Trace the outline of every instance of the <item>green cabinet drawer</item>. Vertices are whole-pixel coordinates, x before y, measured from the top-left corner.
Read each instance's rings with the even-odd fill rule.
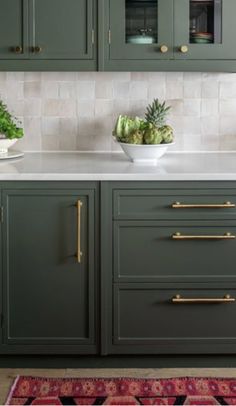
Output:
[[[191,190],[185,189],[162,189],[157,188],[153,189],[132,189],[128,190],[124,189],[113,191],[113,215],[115,219],[179,219],[213,219],[236,218],[236,189],[215,189],[211,190],[207,189],[195,189]]]
[[[203,281],[209,278],[219,280],[236,280],[236,270],[235,266],[236,262],[236,221],[187,222],[179,221],[164,222],[160,221],[115,221],[113,225],[114,240],[113,249],[113,255],[114,277],[116,281],[145,281],[160,280],[167,281],[192,280],[194,279]]]
[[[113,332],[113,342],[112,351],[119,353],[176,353],[180,351],[184,353],[225,353],[236,352],[236,325],[234,321],[236,317],[236,302],[229,302],[236,297],[236,287],[212,286],[201,285],[194,287],[187,285],[172,286],[153,284],[125,284],[114,286],[114,309]],[[172,299],[177,295],[187,300],[192,299],[192,303],[173,303]],[[224,303],[226,296],[231,298]],[[212,301],[207,302],[208,298]]]

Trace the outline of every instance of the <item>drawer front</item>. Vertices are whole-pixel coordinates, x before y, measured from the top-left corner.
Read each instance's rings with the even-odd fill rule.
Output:
[[[214,190],[190,190],[184,189],[180,190],[176,189],[168,190],[155,189],[141,190],[115,190],[113,197],[113,217],[116,219],[159,219],[163,220],[176,219],[219,219],[236,218],[236,189]]]
[[[161,287],[145,284],[141,286],[126,284],[114,287],[114,305],[113,346],[122,346],[123,351],[146,353],[150,351],[154,352],[164,348],[173,352],[182,346],[184,352],[188,352],[188,347],[192,351],[200,351],[204,349],[210,352],[215,348],[222,345],[221,352],[236,351],[236,302],[229,302],[236,297],[236,288],[208,287],[193,288],[187,287]],[[186,300],[192,299],[192,303],[172,303],[173,298],[177,295]],[[225,299],[227,294],[231,298]],[[203,302],[199,302],[200,298]]]
[[[163,281],[202,280],[209,278],[219,280],[232,280],[236,279],[236,222],[231,222],[225,221],[220,224],[212,221],[204,226],[204,222],[192,223],[183,225],[183,221],[170,222],[144,221],[121,221],[113,223],[114,233],[113,255],[114,277],[115,281],[150,281],[159,280]]]

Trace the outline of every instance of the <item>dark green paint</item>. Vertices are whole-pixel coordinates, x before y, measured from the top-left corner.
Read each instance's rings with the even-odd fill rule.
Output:
[[[126,43],[125,38],[125,4],[126,0],[115,1],[109,0],[109,9],[110,13],[109,18],[109,26],[111,30],[111,42],[109,54],[109,59],[114,60],[128,60],[132,59],[137,61],[154,60],[162,59],[166,60],[171,58],[171,48],[169,53],[163,54],[159,52],[159,49],[162,44],[173,44],[173,0],[158,0],[158,43],[149,45],[135,45]],[[119,25],[116,21],[120,21]]]
[[[206,208],[176,209],[172,208],[173,203],[178,202],[188,204],[223,204],[227,201],[236,204],[236,189],[227,189],[229,190],[215,189],[210,191],[205,187],[203,182],[203,189],[182,189],[181,187],[177,189],[163,189],[161,183],[159,187],[150,189],[133,189],[127,190],[123,189],[114,191],[113,206],[113,213],[114,219],[129,220],[141,219],[152,220],[195,220],[202,219],[209,220],[218,219],[216,220],[236,219],[236,208],[220,208],[212,209]]]
[[[2,192],[4,213],[3,226],[3,287],[4,291],[3,300],[3,345],[1,349],[1,353],[95,353],[97,346],[97,293],[96,289],[97,249],[95,245],[97,232],[97,202],[96,189],[86,189],[86,183],[80,188],[78,184],[76,189],[61,188],[59,184],[48,190],[46,182],[44,187],[28,187],[25,183],[18,188],[16,184],[10,188],[3,188]],[[81,220],[81,247],[83,254],[82,261],[79,265],[75,256],[77,248],[77,211],[76,204],[79,199],[83,202]]]
[[[69,3],[62,0],[24,0],[0,0],[1,15],[0,16],[0,60],[0,70],[32,71],[69,70],[75,71],[82,70],[96,70],[96,48],[92,41],[92,30],[94,30],[94,43],[97,43],[97,37],[96,33],[97,25],[97,5],[96,0],[69,0]],[[12,48],[17,46],[21,46],[24,51],[20,54],[13,52]],[[40,46],[43,50],[39,53],[32,52],[33,47]]]
[[[30,0],[30,21],[33,22],[30,32],[30,42],[34,45],[42,47],[42,52],[38,54],[32,54],[31,58],[51,60],[53,59],[66,60],[93,59],[92,33],[94,17],[94,0],[71,0],[67,1],[63,0]]]
[[[222,44],[212,44],[208,45],[204,44],[189,44],[189,0],[175,0],[174,36],[175,40],[174,45],[174,58],[181,60],[196,60],[196,63],[201,60],[224,60],[235,59],[236,49],[236,45],[233,39],[235,35],[235,24],[236,4],[234,0],[222,0]],[[189,50],[187,54],[181,54],[179,51],[180,46],[184,44],[189,46]]]
[[[28,58],[29,54],[28,49],[28,0],[0,0],[0,59],[12,60],[10,59],[16,60]],[[21,54],[17,54],[13,51],[15,47],[21,47],[23,51]],[[2,63],[0,60],[0,67]],[[13,66],[16,61],[13,62]]]
[[[236,194],[236,182],[100,182],[40,182],[0,182],[1,196],[4,209],[4,221],[1,225],[3,273],[3,325],[0,350],[1,354],[23,355],[38,354],[60,354],[70,363],[68,354],[102,354],[103,358],[90,358],[99,365],[116,365],[116,359],[104,355],[135,355],[135,362],[141,366],[154,364],[147,358],[138,357],[142,355],[219,354],[236,354],[236,334],[234,323],[236,304],[202,305],[174,305],[169,301],[176,293],[188,297],[222,297],[228,293],[236,298],[235,259],[235,241],[172,241],[170,236],[177,231],[189,234],[223,234],[227,232],[236,233],[235,209],[178,211],[170,208],[173,201],[192,203],[220,203],[230,200],[234,203]],[[77,264],[74,257],[76,249],[76,210],[74,205],[79,198],[83,201],[82,240],[84,254],[82,265]],[[82,365],[87,359],[75,358],[71,365]],[[52,362],[60,363],[60,358],[51,358]],[[218,357],[214,357],[212,365],[217,365]],[[156,365],[161,360],[157,356]],[[100,197],[100,213],[98,205]]]
[[[223,235],[228,232],[236,236],[236,221],[206,221],[191,222],[181,221],[148,221],[124,221],[114,222],[113,226],[114,234],[114,252],[113,250],[114,276],[115,280],[119,281],[146,281],[155,280],[171,282],[175,281],[178,282],[185,280],[192,281],[223,280],[221,281],[232,280],[236,281],[236,274],[234,265],[236,262],[236,240],[203,240],[177,241],[172,239],[172,235],[178,232],[184,235]]]
[[[114,286],[114,302],[113,349],[114,353],[136,353],[141,354],[154,353],[185,353],[230,353],[236,351],[236,329],[233,321],[236,314],[236,304],[174,304],[170,301],[177,293],[184,297],[222,297],[226,294],[236,295],[236,286],[226,286],[212,284],[211,287],[203,285],[196,287],[192,285],[170,285],[152,284],[123,284]]]
[[[125,43],[124,24],[125,0],[71,0],[67,1],[57,0],[0,0],[1,13],[0,18],[0,71],[145,71],[177,71],[236,72],[235,45],[234,41],[235,33],[234,17],[236,13],[236,5],[234,0],[223,0],[223,12],[222,23],[223,39],[222,44],[201,45],[197,44],[189,44],[189,0],[159,0],[158,44],[137,46]],[[186,55],[179,52],[179,47],[184,44],[189,45],[189,51]],[[43,51],[38,54],[33,54],[31,50],[34,45],[42,47]],[[169,53],[162,54],[159,50],[161,44],[168,45]],[[22,54],[15,54],[11,49],[16,46],[20,46],[24,49]],[[92,28],[95,34],[95,44],[92,46]],[[109,44],[108,34],[111,28],[111,44]]]

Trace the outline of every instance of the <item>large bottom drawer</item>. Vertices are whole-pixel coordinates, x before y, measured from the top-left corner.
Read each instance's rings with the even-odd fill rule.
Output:
[[[236,301],[236,287],[227,288],[222,286],[200,286],[192,288],[186,285],[172,287],[147,284],[124,284],[114,286],[113,338],[113,352],[118,353],[236,353]]]

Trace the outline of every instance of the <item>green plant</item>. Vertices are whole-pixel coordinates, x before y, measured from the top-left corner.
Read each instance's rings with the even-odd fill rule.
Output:
[[[3,134],[6,138],[10,139],[19,138],[23,137],[24,133],[22,128],[18,125],[21,123],[18,123],[16,118],[10,114],[8,110],[6,105],[0,100],[0,134]]]
[[[165,102],[161,103],[160,103],[158,99],[154,99],[152,103],[147,107],[147,111],[145,115],[145,118],[147,122],[151,124],[155,127],[157,128],[161,127],[165,125],[166,117],[168,113],[171,108],[170,106],[166,106]]]

